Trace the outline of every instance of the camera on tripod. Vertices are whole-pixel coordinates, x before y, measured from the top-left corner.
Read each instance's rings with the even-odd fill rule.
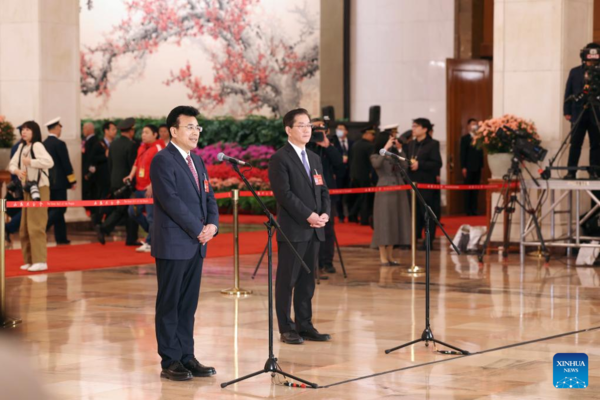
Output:
[[[313,126],[311,134],[310,143],[316,143],[324,141],[326,133],[329,131],[331,122],[329,118],[329,116],[324,116],[323,119],[324,125],[322,126]]]
[[[40,201],[41,199],[41,195],[40,195],[38,183],[35,181],[26,181],[24,185],[23,186],[23,190],[29,193],[30,194],[33,201]]]
[[[497,129],[496,135],[501,141],[510,142],[511,144],[511,152],[521,161],[526,161],[536,163],[543,161],[547,154],[547,150],[540,146],[540,141],[535,139],[531,139],[531,137],[519,131],[505,125]],[[507,132],[511,132],[510,136]]]
[[[575,97],[576,102],[584,98],[587,98],[589,102],[600,103],[600,49],[587,47],[580,51],[580,57],[582,61],[584,70],[584,88],[581,94]]]

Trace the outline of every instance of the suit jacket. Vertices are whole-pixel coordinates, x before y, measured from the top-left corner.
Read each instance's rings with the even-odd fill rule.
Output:
[[[314,212],[320,215],[324,213],[331,217],[329,192],[325,182],[321,185],[316,185],[314,181],[315,169],[319,175],[324,176],[322,163],[318,155],[309,150],[306,151],[311,171],[310,179],[301,161],[293,147],[288,143],[271,157],[268,171],[272,189],[277,202],[277,219],[283,231],[291,242],[303,242],[310,241],[315,232],[320,242],[325,240],[324,228],[311,228],[307,218]],[[278,242],[285,241],[278,233],[277,238]]]
[[[565,96],[565,102],[563,107],[564,115],[571,115],[571,122],[574,123],[577,119],[583,110],[583,104],[585,103],[585,99],[578,102],[572,100],[566,101],[567,98],[572,95],[577,95],[583,92],[584,84],[584,70],[582,65],[571,69],[569,75],[566,85]]]
[[[90,139],[85,140],[83,148],[82,161],[82,176],[85,176],[88,172],[90,166],[95,165],[92,162],[94,147],[98,143],[98,139],[95,135],[91,135]]]
[[[351,161],[350,168],[350,179],[366,187],[371,185],[373,182],[373,177],[374,171],[371,164],[370,157],[373,152],[374,147],[373,143],[361,138],[361,139],[354,143],[350,152]]]
[[[109,151],[109,158],[108,158],[110,173],[111,191],[114,191],[120,188],[124,185],[123,180],[131,171],[137,154],[137,148],[136,143],[126,137],[122,136],[112,141]]]
[[[461,137],[460,146],[460,152],[461,168],[465,168],[469,171],[480,171],[483,167],[483,150],[477,149],[472,143],[472,138],[470,134],[466,134]]]
[[[49,170],[50,186],[51,190],[67,190],[77,181],[69,158],[68,150],[65,143],[56,136],[48,136],[48,138],[43,142],[44,146],[54,161],[54,166]]]
[[[204,186],[204,180],[209,180],[208,173],[202,159],[191,152],[191,157],[197,172],[201,188],[197,186],[194,177],[182,155],[173,144],[169,144],[163,151],[158,152],[151,162],[150,173],[154,202],[154,222],[152,228],[152,244],[151,255],[157,258],[175,260],[189,260],[195,255],[197,251],[201,251],[201,256],[205,258],[207,245],[201,245],[197,238],[206,224],[212,224],[218,226],[218,208],[212,187],[206,192]]]
[[[416,171],[409,170],[409,177],[415,182],[420,183],[437,184],[436,177],[440,174],[440,170],[442,166],[442,161],[439,146],[439,142],[428,136],[420,142],[413,140],[407,144],[405,151],[409,160],[414,158],[418,161],[419,167]]]
[[[342,171],[338,174],[336,176],[337,187],[339,188],[346,187],[345,183],[349,180],[351,160],[350,158],[350,154],[354,141],[347,138],[348,148],[346,151],[341,145],[340,139],[334,135],[330,139],[333,144],[340,154],[347,156],[347,162],[343,166]]]
[[[90,157],[90,165],[96,167],[96,171],[93,175],[92,180],[100,191],[97,193],[107,195],[110,191],[110,172],[108,158],[105,151],[109,148],[102,138],[102,140],[97,140],[92,149]]]

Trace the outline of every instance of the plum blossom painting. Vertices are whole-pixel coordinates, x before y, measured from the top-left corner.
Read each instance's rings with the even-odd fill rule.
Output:
[[[80,32],[81,62],[81,114],[83,118],[110,118],[136,115],[163,116],[173,107],[180,104],[196,105],[206,117],[226,115],[242,118],[250,114],[280,117],[289,109],[301,106],[316,114],[319,108],[319,64],[320,0],[109,0],[97,1],[81,0]]]

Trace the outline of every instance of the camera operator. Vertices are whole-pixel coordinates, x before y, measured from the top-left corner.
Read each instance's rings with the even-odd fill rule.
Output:
[[[329,132],[329,128],[322,119],[316,118],[312,120],[313,129],[310,141],[307,147],[314,152],[320,157],[323,167],[323,175],[328,189],[337,188],[336,176],[343,173],[344,165],[343,156],[333,144],[328,136]],[[336,272],[333,262],[335,243],[334,220],[335,207],[331,207],[331,216],[325,226],[325,240],[321,245],[319,249],[319,266],[320,270],[330,273]],[[338,196],[330,196],[332,205],[337,200]]]
[[[18,176],[23,189],[24,201],[49,201],[50,193],[48,170],[53,167],[54,163],[52,158],[45,148],[41,141],[41,133],[40,126],[34,121],[27,121],[21,125],[22,140],[9,164],[10,173]],[[19,232],[24,262],[20,269],[34,272],[47,270],[46,228],[48,217],[48,208],[22,208],[21,223]]]
[[[593,111],[596,111],[596,115],[600,118],[600,108],[596,105],[587,103],[588,99],[585,98],[577,99],[586,90],[585,86],[589,83],[590,78],[587,74],[586,69],[598,66],[598,60],[594,61],[585,61],[579,66],[574,68],[570,71],[566,86],[564,108],[564,115],[567,120],[571,122],[572,126],[579,120],[576,129],[572,132],[570,149],[568,159],[568,167],[577,167],[581,152],[581,148],[585,137],[586,131],[589,133],[590,153],[590,166],[596,166],[600,165],[600,130]],[[589,43],[582,51],[594,49],[600,51],[600,45],[593,43]],[[576,179],[576,170],[570,170],[563,179]],[[590,179],[598,179],[598,171],[594,170],[589,170]],[[590,109],[594,106],[594,110]]]

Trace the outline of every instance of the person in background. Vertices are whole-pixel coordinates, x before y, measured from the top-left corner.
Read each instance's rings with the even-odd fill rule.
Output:
[[[371,247],[379,249],[381,266],[397,266],[401,264],[393,258],[393,253],[394,246],[405,246],[411,243],[411,221],[410,208],[406,191],[391,191],[389,192],[379,192],[375,194],[373,218],[374,224],[374,230]],[[398,130],[388,129],[379,134],[374,143],[374,151],[370,158],[373,166],[378,175],[378,181],[377,186],[393,186],[406,184],[400,172],[400,168],[408,168],[408,163],[404,161],[397,161],[388,156],[381,156],[378,152],[382,149],[406,158],[406,156],[402,151],[402,147],[396,136]]]
[[[47,151],[53,159],[54,165],[49,171],[50,185],[50,200],[55,201],[67,201],[67,189],[76,190],[76,178],[71,163],[67,147],[64,141],[60,140],[62,132],[62,125],[60,122],[60,116],[46,123],[49,134],[47,138],[43,143]],[[47,230],[54,225],[54,234],[57,245],[66,245],[71,243],[67,237],[67,228],[65,219],[66,207],[51,207],[48,212]]]
[[[160,124],[158,128],[159,134],[159,138],[160,138],[166,147],[170,141],[170,137],[169,130],[166,124]]]
[[[23,189],[24,201],[32,201],[34,196],[39,196],[39,201],[50,201],[50,192],[48,170],[53,167],[54,163],[41,141],[41,128],[35,121],[27,121],[21,125],[22,140],[15,154],[11,159],[9,166],[10,173],[18,176]],[[48,217],[48,211],[46,207],[22,208],[21,224],[19,233],[24,263],[19,269],[34,272],[47,270],[46,228]]]
[[[351,188],[371,187],[374,183],[374,172],[371,164],[370,157],[373,152],[373,142],[375,138],[375,130],[371,128],[363,129],[361,139],[354,143],[350,152],[350,156],[351,161],[350,168],[350,172]],[[370,220],[372,215],[373,197],[372,193],[361,193],[355,195],[351,208],[349,212],[348,221],[357,223],[360,216],[360,225],[370,225]]]
[[[81,153],[82,151],[82,200],[93,200],[94,174],[90,170],[94,146],[98,143],[98,139],[95,134],[95,128],[93,123],[88,122],[83,125],[82,131],[84,138],[82,142]],[[93,213],[93,210],[89,210]]]
[[[135,180],[135,187],[134,198],[152,198],[152,189],[150,173],[150,166],[153,159],[156,154],[165,147],[164,143],[159,137],[158,128],[154,125],[145,125],[142,131],[142,144],[138,149],[137,156],[132,169],[130,173],[127,177],[123,178],[123,182]],[[144,242],[140,247],[135,250],[138,252],[151,252],[151,229],[153,221],[153,205],[131,205],[128,210],[129,216],[133,219],[148,233]]]
[[[348,138],[348,130],[345,124],[338,124],[336,128],[335,134],[332,138],[331,141],[340,154],[342,154],[343,166],[340,173],[336,174],[336,184],[338,189],[350,188],[350,159],[349,157],[352,146],[354,142]],[[338,195],[335,203],[338,219],[340,223],[344,223],[346,216],[346,212],[345,208],[348,208],[348,195]]]
[[[483,167],[483,150],[476,148],[473,143],[473,137],[478,128],[477,122],[474,118],[470,118],[467,123],[467,133],[461,137],[460,148],[461,171],[464,179],[464,184],[469,185],[478,185],[481,181],[481,175]],[[466,199],[465,206],[467,215],[472,216],[477,215],[478,196],[479,190],[468,190],[465,195]]]

